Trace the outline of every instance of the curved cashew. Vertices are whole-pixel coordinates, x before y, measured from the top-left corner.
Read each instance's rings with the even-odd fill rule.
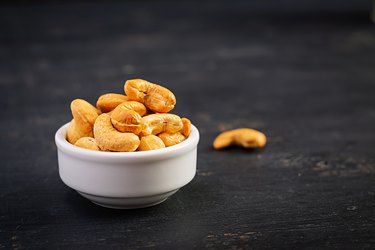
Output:
[[[156,135],[163,132],[174,133],[178,132],[182,129],[183,125],[182,121],[180,117],[176,115],[167,113],[163,114],[153,114],[142,117],[141,121],[142,129],[140,133],[143,136],[152,134]]]
[[[260,148],[265,146],[266,142],[266,136],[259,131],[253,129],[247,128],[240,128],[224,132],[218,135],[215,139],[212,146],[216,149],[221,149],[233,145],[241,146],[245,148]]]
[[[191,130],[191,122],[190,120],[186,118],[182,118],[181,121],[182,119],[183,126],[180,132],[187,138],[190,134]]]
[[[137,150],[140,151],[154,150],[156,149],[165,148],[165,146],[163,142],[158,136],[154,135],[150,135],[142,137],[141,136],[140,144]]]
[[[88,132],[92,131],[93,127],[95,121],[98,116],[98,111],[96,108],[86,101],[81,99],[76,99],[71,102],[70,108],[71,107],[72,114],[75,121],[77,127],[85,133],[90,133]]]
[[[146,107],[142,103],[135,101],[127,101],[122,103],[115,108],[111,113],[111,121],[114,127],[121,132],[131,132],[137,134],[141,131],[141,117],[147,112]]]
[[[76,141],[74,145],[83,148],[88,149],[95,150],[99,151],[100,149],[96,142],[94,138],[90,137],[83,137]]]
[[[125,81],[124,90],[129,99],[137,101],[144,103],[146,107],[155,112],[163,113],[168,112],[173,109],[176,103],[176,99],[174,95],[171,91],[166,88],[156,84],[140,79],[134,79]]]
[[[106,113],[111,111],[117,107],[120,104],[126,101],[128,101],[128,97],[122,94],[110,93],[106,93],[108,94],[104,94],[99,97],[96,104],[97,107],[101,112]]]
[[[72,144],[75,144],[77,140],[83,137],[93,137],[93,132],[92,130],[86,131],[84,131],[78,127],[76,122],[75,119],[72,119],[68,127],[66,135],[66,139]]]
[[[135,151],[139,145],[140,141],[137,135],[130,133],[123,133],[116,130],[113,126],[109,115],[104,113],[99,116],[96,120],[94,126],[94,137],[98,145],[102,150],[115,151],[128,152]]]
[[[166,147],[172,146],[180,143],[186,139],[184,135],[183,134],[179,132],[175,133],[169,133],[165,132],[158,135],[158,136],[164,143]]]

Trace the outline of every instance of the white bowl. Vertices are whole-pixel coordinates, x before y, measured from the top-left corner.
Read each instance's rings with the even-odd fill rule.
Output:
[[[146,207],[158,204],[162,202],[192,180],[196,174],[197,151],[197,147],[199,139],[199,133],[197,128],[192,125],[190,136],[184,141],[179,144],[167,148],[149,151],[135,152],[106,152],[90,150],[77,147],[69,143],[66,139],[66,132],[69,124],[65,124],[55,133],[55,141],[57,146],[59,173],[62,180],[66,185],[74,189],[83,196],[95,203],[102,206],[111,208],[128,209]]]

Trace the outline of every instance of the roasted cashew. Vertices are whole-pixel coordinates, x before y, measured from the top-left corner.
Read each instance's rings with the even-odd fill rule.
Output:
[[[162,113],[164,114],[153,114],[142,117],[141,121],[142,127],[140,134],[142,136],[153,134],[156,135],[163,132],[174,133],[178,132],[182,129],[183,125],[182,121],[180,117],[176,115],[167,113]]]
[[[173,109],[176,103],[176,99],[174,95],[171,91],[166,88],[156,84],[140,79],[134,79],[125,81],[124,90],[129,99],[137,101],[144,103],[147,108],[155,112],[163,113],[168,112]]]
[[[89,103],[84,100],[80,99],[76,99],[72,101],[70,106],[73,117],[73,119],[69,125],[66,136],[68,141],[73,144],[81,137],[89,136],[93,136],[93,125],[98,115],[98,110],[93,106]]]
[[[265,146],[266,142],[266,136],[259,131],[253,129],[247,128],[240,128],[228,131],[227,131],[220,134],[216,137],[213,143],[213,147],[216,149],[221,149],[233,145],[241,146],[245,148],[260,148]]]
[[[66,138],[70,143],[80,147],[96,150],[111,151],[133,151],[137,150],[142,151],[162,148],[180,143],[188,137],[191,131],[191,123],[189,119],[180,117],[176,115],[167,113],[173,109],[176,103],[176,99],[173,93],[165,87],[140,79],[132,79],[125,82],[124,89],[126,95],[111,93],[104,94],[99,97],[96,104],[96,108],[89,103],[81,99],[72,100],[71,107],[73,118],[67,129]]]
[[[186,138],[181,132],[173,133],[164,132],[164,133],[159,134],[158,136],[164,143],[166,147],[172,146],[180,143],[186,139]]]
[[[97,107],[101,112],[106,113],[111,111],[117,107],[120,104],[124,102],[129,100],[128,97],[122,94],[110,93],[106,93],[108,94],[104,94],[99,97],[96,104]]]
[[[76,121],[73,119],[72,119],[68,127],[66,135],[66,138],[71,144],[75,144],[77,140],[83,137],[93,137],[93,133],[92,129],[86,132],[79,128],[77,125]]]
[[[92,131],[93,127],[95,121],[98,116],[98,111],[96,108],[86,101],[81,99],[76,99],[71,102],[70,108],[71,106],[71,111],[77,127],[85,133],[90,133],[88,132]]]
[[[141,137],[140,142],[140,144],[137,150],[140,151],[154,150],[157,149],[165,148],[165,146],[163,142],[158,136],[154,135],[149,135],[147,136]]]
[[[90,137],[83,137],[76,141],[76,143],[74,145],[82,148],[94,150],[100,151],[100,149],[96,142],[94,138]]]
[[[115,108],[111,113],[111,121],[114,127],[121,132],[129,132],[139,134],[141,130],[141,117],[147,112],[146,107],[142,103],[135,101],[127,101],[122,103]]]
[[[109,115],[104,113],[99,116],[96,120],[94,126],[94,137],[98,145],[102,150],[111,151],[131,152],[136,150],[139,145],[140,141],[137,135],[130,133],[123,133],[116,130],[113,126]]]
[[[191,130],[191,122],[190,120],[186,118],[182,118],[181,121],[182,119],[183,126],[180,132],[187,138],[190,134]]]

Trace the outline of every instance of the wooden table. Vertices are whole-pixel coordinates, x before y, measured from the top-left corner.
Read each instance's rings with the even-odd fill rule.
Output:
[[[251,249],[274,248],[297,249],[302,248],[369,249],[375,247],[375,27],[368,17],[368,13],[357,7],[354,12],[326,10],[322,12],[273,11],[241,1],[237,3],[139,2],[130,3],[2,6],[0,10],[0,81],[1,93],[0,152],[1,156],[0,181],[0,249],[109,249],[192,249]],[[63,184],[59,177],[54,132],[71,118],[69,103],[76,98],[82,98],[94,103],[99,95],[108,92],[122,93],[123,81],[137,77],[157,82],[171,89],[177,97],[177,106],[173,112],[190,118],[200,131],[197,173],[195,179],[165,202],[154,207],[136,210],[110,210],[93,204]],[[249,127],[261,130],[268,136],[268,146],[260,150],[245,150],[238,147],[216,152],[211,148],[212,141],[220,131],[238,127]]]

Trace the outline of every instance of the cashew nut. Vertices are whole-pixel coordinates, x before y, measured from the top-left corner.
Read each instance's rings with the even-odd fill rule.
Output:
[[[126,101],[128,101],[128,97],[122,94],[110,93],[106,93],[108,94],[101,95],[98,99],[96,105],[99,110],[104,113],[110,112],[111,111],[117,107],[120,104]]]
[[[142,103],[135,101],[127,101],[122,103],[115,108],[111,113],[111,121],[114,127],[121,132],[131,132],[137,134],[141,131],[141,118],[146,112],[146,107]]]
[[[86,132],[79,128],[77,125],[76,121],[73,119],[72,119],[68,127],[67,131],[66,138],[71,144],[75,144],[77,140],[83,137],[93,137],[93,132],[94,131],[90,130]]]
[[[190,120],[186,118],[182,118],[181,121],[182,119],[183,126],[180,132],[187,138],[190,134],[191,130],[191,122]]]
[[[96,108],[86,101],[81,99],[76,99],[71,102],[71,111],[77,127],[85,133],[90,133],[88,132],[92,131],[93,127],[95,121],[98,116],[98,111]]]
[[[140,143],[138,136],[132,133],[123,133],[116,130],[113,126],[109,115],[104,113],[99,116],[96,120],[94,126],[94,137],[98,145],[102,150],[115,151],[128,152],[135,151]]]
[[[84,100],[80,99],[76,99],[72,101],[70,106],[73,117],[73,119],[69,125],[67,132],[67,139],[70,143],[74,144],[79,138],[87,136],[93,136],[93,125],[98,115],[98,110],[89,103]]]
[[[96,108],[86,101],[81,99],[72,100],[71,107],[73,118],[68,127],[66,135],[66,139],[72,144],[77,146],[94,150],[113,151],[133,151],[137,150],[142,151],[162,148],[180,143],[188,137],[191,131],[191,123],[189,119],[167,113],[173,109],[176,103],[176,99],[173,93],[165,87],[140,79],[132,79],[125,82],[124,87],[125,94],[108,93],[100,96],[97,101]]]
[[[153,134],[156,135],[163,132],[174,133],[178,132],[182,129],[183,125],[182,121],[180,117],[176,115],[167,113],[162,113],[164,114],[153,114],[142,117],[141,121],[142,127],[140,134],[142,136]]]
[[[141,137],[140,142],[140,144],[137,150],[140,151],[154,150],[156,149],[165,148],[165,146],[163,142],[158,136],[154,135],[149,135],[147,136]]]
[[[99,151],[100,149],[96,142],[94,138],[90,137],[83,137],[76,141],[76,143],[74,145],[79,147],[88,149],[95,150]]]
[[[171,91],[166,88],[156,84],[140,79],[134,79],[125,81],[124,90],[129,99],[137,101],[144,103],[146,107],[155,112],[163,113],[168,112],[173,109],[176,103],[176,99],[174,95]]]
[[[184,135],[180,132],[174,133],[172,133],[165,132],[158,135],[158,136],[164,143],[166,147],[172,146],[180,143],[186,139]]]
[[[266,142],[266,136],[259,131],[253,129],[247,128],[239,128],[233,130],[227,131],[220,134],[216,137],[213,143],[213,147],[218,150],[233,145],[241,146],[245,148],[260,148],[265,146]]]

